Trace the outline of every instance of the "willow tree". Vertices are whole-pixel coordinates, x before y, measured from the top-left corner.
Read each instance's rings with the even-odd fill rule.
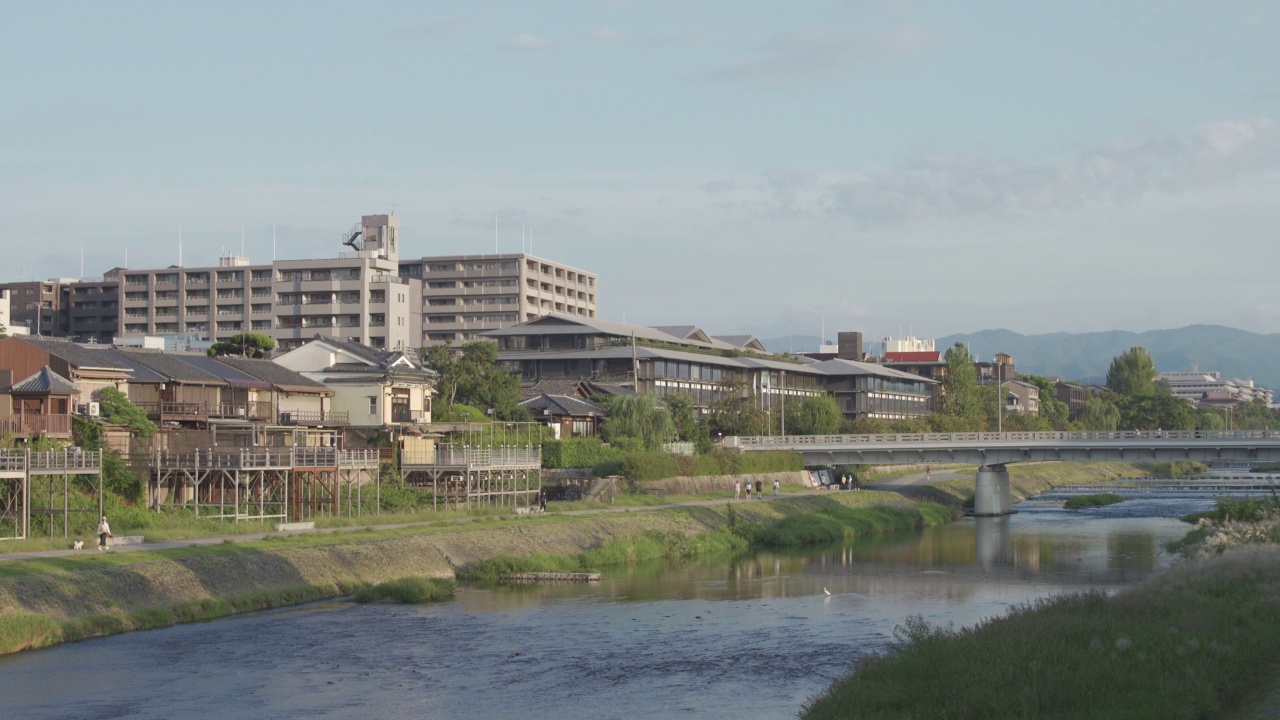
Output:
[[[606,406],[609,416],[602,431],[606,440],[622,437],[634,438],[640,441],[646,449],[653,451],[661,451],[664,443],[672,441],[676,435],[676,427],[670,412],[659,404],[652,395],[622,395],[614,396],[607,401]]]

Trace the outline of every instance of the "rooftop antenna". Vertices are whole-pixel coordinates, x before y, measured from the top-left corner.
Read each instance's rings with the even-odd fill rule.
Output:
[[[242,258],[245,257],[245,231],[242,225],[241,236],[241,253],[240,255]]]
[[[819,350],[826,344],[825,339],[825,316],[821,316],[820,336]]]
[[[83,245],[80,252],[80,273],[79,277],[82,279],[85,277],[84,272],[84,250]]]
[[[182,229],[180,226],[179,231],[179,240],[178,267],[182,267]]]
[[[530,226],[529,231],[529,254],[533,255],[533,228],[534,227]]]
[[[128,249],[127,246],[124,250],[124,263],[123,267],[127,269],[128,267]]]
[[[498,250],[498,216],[496,212],[494,215],[494,229],[495,251],[495,255]]]
[[[276,223],[273,222],[273,240],[272,261],[274,262],[276,259]]]

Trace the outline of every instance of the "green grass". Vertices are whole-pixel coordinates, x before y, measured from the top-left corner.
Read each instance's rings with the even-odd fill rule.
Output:
[[[1221,497],[1217,498],[1215,507],[1210,510],[1186,515],[1181,518],[1184,522],[1193,523],[1205,518],[1218,522],[1232,521],[1241,522],[1255,522],[1280,515],[1280,496],[1273,494],[1265,496],[1249,496],[1241,498]]]
[[[1065,501],[1063,509],[1076,509],[1102,507],[1119,503],[1124,501],[1124,497],[1116,494],[1106,493],[1100,493],[1074,496]]]
[[[938,525],[953,519],[950,509],[930,502],[916,505],[886,505],[856,508],[837,506],[810,513],[788,516],[771,526],[754,529],[750,534],[754,543],[768,547],[785,547],[835,542],[873,534]]]
[[[1111,598],[1102,592],[1056,597],[1018,608],[1007,616],[964,629],[934,626],[914,617],[899,627],[887,653],[864,663],[809,704],[802,717],[808,720],[843,718],[1210,718],[1245,702],[1260,669],[1274,667],[1280,655],[1280,551],[1261,547],[1258,552],[1233,553],[1200,565],[1177,568]]]
[[[354,595],[355,600],[362,603],[381,602],[392,602],[410,604],[418,604],[439,601],[451,596],[457,587],[453,580],[416,577],[407,577],[359,589]]]
[[[651,531],[609,541],[597,547],[578,554],[566,555],[538,553],[527,556],[501,555],[472,564],[458,573],[459,579],[472,581],[481,580],[492,580],[506,574],[540,572],[588,572],[610,567],[662,559],[689,559],[707,553],[746,549],[747,540],[727,530],[715,530],[697,535],[687,535],[683,533]]]
[[[238,595],[225,598],[209,598],[166,606],[142,608],[129,613],[118,612],[89,615],[61,622],[45,616],[32,614],[0,615],[0,655],[95,637],[169,626],[179,623],[205,621],[233,614],[280,607],[340,596],[350,589],[341,585],[321,586],[301,585]]]

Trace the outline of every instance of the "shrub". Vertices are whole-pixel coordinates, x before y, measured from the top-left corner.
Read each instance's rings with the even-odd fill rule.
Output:
[[[416,577],[407,577],[359,589],[354,596],[355,600],[362,603],[377,602],[394,602],[410,604],[417,604],[442,600],[452,595],[456,588],[456,583],[451,580]]]
[[[1123,502],[1124,498],[1119,495],[1107,493],[1098,494],[1080,495],[1069,498],[1064,504],[1064,509],[1077,509],[1095,507],[1101,507],[1118,503]]]
[[[620,473],[627,478],[634,481],[655,480],[679,476],[681,472],[681,468],[674,457],[665,453],[653,452],[630,453],[621,461]]]
[[[621,459],[625,452],[617,448],[606,446],[599,438],[570,438],[568,439],[547,441],[543,443],[543,467],[554,468],[573,468],[594,467],[604,462]]]

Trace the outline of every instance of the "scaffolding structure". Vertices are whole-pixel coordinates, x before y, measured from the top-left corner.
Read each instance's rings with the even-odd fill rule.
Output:
[[[433,509],[470,509],[474,507],[531,507],[537,504],[541,486],[541,426],[535,423],[480,424],[468,423],[441,427],[446,434],[428,444],[403,444],[400,453],[400,473],[407,485],[433,493]]]
[[[0,540],[24,540],[30,535],[32,515],[46,518],[49,537],[53,537],[57,519],[61,519],[62,537],[69,537],[70,518],[76,514],[94,513],[95,520],[103,511],[102,451],[84,451],[77,449],[43,451],[0,449]],[[96,508],[72,507],[71,498],[76,491],[97,494]]]
[[[236,521],[261,520],[300,521],[324,514],[341,515],[345,493],[348,515],[362,515],[361,499],[364,487],[372,483],[380,496],[378,451],[374,449],[344,450],[338,447],[296,447],[211,448],[179,453],[156,451],[148,498],[150,506],[158,511],[165,506],[191,507],[196,516]]]

